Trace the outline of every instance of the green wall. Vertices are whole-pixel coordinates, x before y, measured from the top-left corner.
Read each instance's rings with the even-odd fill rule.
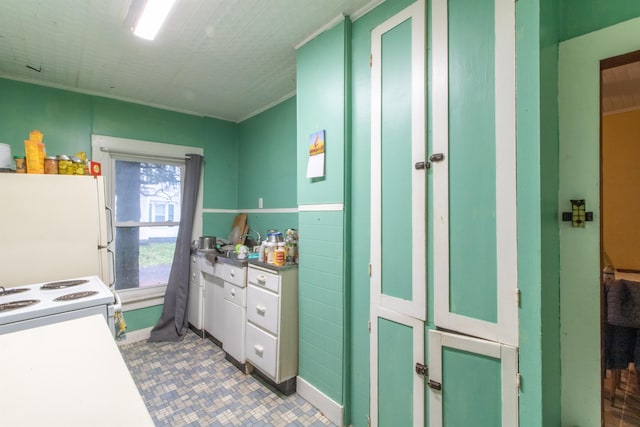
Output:
[[[258,198],[263,198],[263,208],[289,208],[297,206],[296,160],[296,97],[292,97],[268,110],[243,122],[238,125],[238,206],[242,209],[258,209]]]
[[[297,201],[299,205],[312,204],[343,203],[345,199],[345,160],[348,156],[347,143],[349,124],[345,106],[348,100],[349,46],[351,25],[349,20],[344,20],[300,48],[297,57]],[[345,270],[346,254],[344,210],[324,212],[299,212],[300,243],[299,288],[299,377],[311,384],[339,404],[344,404],[347,370],[346,319],[345,301],[347,297]],[[325,129],[326,154],[325,163],[325,178],[306,179],[306,171],[309,148],[309,135]]]
[[[640,16],[640,2],[636,1],[616,0],[561,0],[562,10],[562,33],[561,40],[566,40],[594,31]]]
[[[205,179],[204,209],[221,210],[203,213],[203,233],[227,238],[237,211],[248,211],[248,223],[251,229],[257,231],[264,237],[267,230],[273,228],[283,231],[289,228],[297,228],[298,219],[296,212],[291,210],[297,208],[296,141],[296,97],[292,97],[279,104],[238,124],[207,119],[205,130],[208,144],[205,148]],[[259,211],[258,198],[262,198],[264,212]]]
[[[296,168],[291,166],[296,159],[295,138],[295,98],[290,99],[240,124],[210,118],[191,115],[125,102],[0,78],[0,142],[10,144],[14,155],[24,155],[24,139],[28,139],[30,130],[39,129],[43,134],[48,154],[74,154],[79,151],[91,152],[91,135],[96,134],[198,147],[202,147],[204,152],[203,208],[229,210],[258,207],[244,203],[259,192],[265,194],[265,207],[291,208],[296,206]],[[249,221],[263,233],[268,228],[297,228],[297,213],[250,214]],[[236,213],[204,213],[203,233],[227,237]],[[129,332],[156,324],[159,306],[124,313]],[[271,164],[275,164],[273,181],[250,175],[260,172],[263,157]],[[281,164],[289,165],[288,169],[280,169]]]
[[[519,311],[520,371],[524,379],[520,399],[520,421],[522,426],[557,425],[560,415],[559,305],[559,268],[557,214],[558,148],[557,101],[557,43],[559,18],[557,1],[553,0],[517,2],[516,16],[517,20],[517,166],[518,240],[518,285],[521,292],[521,306]]]

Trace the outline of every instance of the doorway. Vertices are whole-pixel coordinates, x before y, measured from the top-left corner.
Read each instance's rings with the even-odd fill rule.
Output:
[[[637,213],[640,208],[638,193],[640,186],[640,168],[637,163],[640,158],[640,51],[636,51],[600,61],[601,141],[600,148],[601,170],[601,263],[603,275],[601,307],[602,319],[602,373],[601,390],[604,426],[640,426],[640,321],[640,228],[637,224]]]

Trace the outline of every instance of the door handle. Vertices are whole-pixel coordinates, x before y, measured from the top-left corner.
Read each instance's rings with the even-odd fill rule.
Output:
[[[441,383],[433,380],[429,380],[428,383],[428,385],[431,389],[436,390],[441,390],[442,388],[442,387]]]
[[[431,162],[438,162],[444,160],[444,154],[442,153],[434,153],[429,157],[429,161],[421,161],[417,162],[413,165],[416,170],[426,169],[430,169],[431,165]]]

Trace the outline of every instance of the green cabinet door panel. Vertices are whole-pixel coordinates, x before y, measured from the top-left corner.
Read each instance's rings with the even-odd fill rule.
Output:
[[[450,291],[450,308],[451,312],[496,323],[497,319],[496,224],[496,198],[495,103],[494,0],[452,0],[448,2],[449,22],[449,175]]]
[[[407,300],[412,299],[412,210],[412,188],[411,87],[411,19],[382,34],[381,83],[381,226],[382,290],[383,294]]]
[[[378,422],[379,427],[408,426],[413,425],[413,333],[412,327],[382,318],[378,318],[378,391],[379,395]]]

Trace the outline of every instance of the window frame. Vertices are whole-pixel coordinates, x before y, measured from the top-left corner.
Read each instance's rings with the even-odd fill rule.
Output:
[[[92,149],[92,159],[100,163],[105,184],[105,195],[107,207],[115,207],[115,180],[114,169],[116,160],[159,162],[159,161],[177,164],[184,163],[184,158],[189,154],[196,154],[203,155],[203,149],[198,147],[122,138],[93,134],[91,139]],[[146,288],[138,288],[121,290],[117,291],[125,307],[130,310],[163,304],[166,285]],[[202,225],[202,208],[203,180],[201,172],[197,205],[192,233],[192,240],[201,235]],[[115,233],[115,218],[111,218],[114,222],[112,226]],[[113,251],[113,243],[109,246]],[[115,263],[115,253],[113,259]]]

